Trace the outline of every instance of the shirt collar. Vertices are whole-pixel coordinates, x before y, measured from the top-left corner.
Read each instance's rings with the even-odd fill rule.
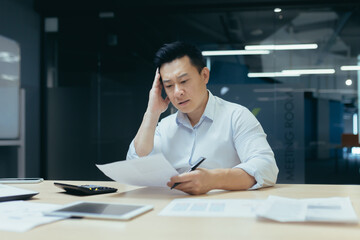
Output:
[[[215,101],[214,97],[210,91],[208,89],[209,96],[207,104],[204,112],[197,125],[201,123],[205,117],[213,121],[215,114]],[[191,125],[189,120],[186,114],[181,112],[182,111],[177,111],[176,122],[178,125],[181,124],[185,126]]]
[[[215,115],[215,98],[209,90],[208,89],[209,96],[208,100],[207,105],[203,114],[203,117],[205,117],[211,120],[213,120]]]

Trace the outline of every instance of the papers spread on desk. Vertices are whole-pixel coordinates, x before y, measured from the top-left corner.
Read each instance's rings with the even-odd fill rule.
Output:
[[[257,210],[256,215],[259,217],[265,218],[281,222],[328,222],[351,223],[358,223],[358,219],[351,204],[350,198],[335,197],[331,198],[296,199],[292,199],[274,196],[270,196]]]
[[[267,200],[247,199],[199,199],[189,198],[175,199],[164,208],[158,215],[163,216],[200,217],[236,217],[265,218],[281,222],[327,222],[350,223],[358,223],[358,219],[352,206],[349,198],[343,198],[339,197],[327,198],[299,199],[293,199],[274,196],[269,196]]]
[[[155,155],[149,156],[136,159],[120,161],[102,165],[96,165],[105,175],[118,182],[131,185],[140,186],[167,187],[167,183],[170,179],[172,177],[179,174],[165,158],[162,154],[157,154]]]
[[[234,199],[200,199],[185,198],[181,199],[175,199],[164,208],[158,215],[165,216],[172,216],[195,217],[256,217],[255,211],[259,204],[263,203],[263,200],[256,200]]]
[[[39,225],[53,222],[59,220],[64,219],[64,217],[54,217],[44,216],[41,212],[52,210],[59,207],[59,205],[52,204],[36,203],[21,201],[11,201],[7,202],[0,203],[0,231],[4,231],[23,232],[27,231]]]

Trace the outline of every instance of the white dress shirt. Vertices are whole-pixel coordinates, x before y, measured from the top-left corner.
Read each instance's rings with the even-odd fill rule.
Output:
[[[165,157],[180,173],[186,170],[200,157],[206,157],[206,159],[199,167],[208,169],[231,168],[241,168],[256,179],[256,184],[249,189],[255,189],[274,185],[277,179],[278,169],[274,158],[274,154],[266,140],[266,136],[260,124],[253,114],[246,107],[226,101],[218,97],[212,95],[209,90],[209,98],[204,112],[198,123],[193,128],[186,114],[179,111],[161,120],[156,128],[154,140],[154,147],[150,155],[162,152]],[[132,141],[127,154],[127,159],[131,159],[140,157],[136,153],[134,145],[134,141]]]

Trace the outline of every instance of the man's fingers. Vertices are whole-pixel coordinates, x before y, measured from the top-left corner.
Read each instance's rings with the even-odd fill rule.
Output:
[[[182,190],[191,187],[191,181],[188,181],[184,182],[176,182],[181,184],[176,184],[178,185],[173,188],[175,189]],[[168,185],[170,187],[171,187],[176,183],[174,182],[169,182]]]
[[[159,70],[157,67],[156,71],[153,84],[153,88],[155,88],[159,86],[160,82],[160,75]]]
[[[192,175],[197,174],[196,171],[192,171],[192,172],[183,173],[179,175],[175,176],[171,178],[171,182],[184,182],[191,181],[194,176]]]

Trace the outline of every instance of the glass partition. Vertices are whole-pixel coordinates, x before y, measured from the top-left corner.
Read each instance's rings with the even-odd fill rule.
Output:
[[[105,163],[125,159],[128,146],[135,135],[142,120],[155,71],[152,61],[155,51],[165,43],[180,40],[196,44],[206,55],[207,64],[211,71],[208,88],[215,95],[248,107],[261,123],[268,136],[268,140],[274,151],[279,168],[279,183],[360,183],[359,172],[360,163],[357,138],[358,94],[360,42],[360,13],[357,5],[340,5],[333,7],[271,7],[210,9],[192,9],[186,11],[162,8],[156,15],[143,11],[139,14],[121,9],[95,15],[59,17],[59,32],[46,34],[47,50],[49,62],[55,62],[57,84],[49,84],[46,89],[48,100],[47,110],[48,166],[49,178],[84,178],[105,179],[95,167],[94,163]],[[175,110],[170,107],[163,117]],[[345,142],[349,134],[352,140]],[[238,52],[229,53],[230,49]]]
[[[19,120],[20,107],[19,103],[20,87],[20,48],[17,42],[15,41],[0,35],[0,114],[0,139],[18,139],[20,131],[19,126],[20,121]]]

